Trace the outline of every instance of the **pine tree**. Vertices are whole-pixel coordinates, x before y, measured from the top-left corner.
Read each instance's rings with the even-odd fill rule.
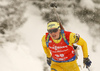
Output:
[[[83,0],[80,0],[77,5],[73,8],[74,11],[74,15],[78,17],[81,21],[82,22],[87,23],[87,25],[88,25],[90,29],[89,28],[89,32],[92,36],[92,37],[96,39],[97,37],[97,39],[100,38],[100,19],[99,21],[100,17],[100,7],[97,6],[97,4],[100,4],[100,1],[98,0],[93,0],[93,4],[94,7],[90,9],[87,8],[89,7],[81,7],[79,3],[81,3],[79,2]],[[91,7],[89,5],[87,6]],[[88,4],[90,3],[86,3]],[[91,0],[91,1],[92,1],[92,0]]]
[[[53,20],[57,20],[57,18],[53,10],[50,6],[50,3],[55,2],[56,2],[57,6],[58,6],[57,9],[56,8],[58,14],[60,18],[64,25],[68,20],[68,17],[67,16],[69,13],[72,14],[79,19],[82,23],[86,23],[90,29],[89,30],[89,34],[91,34],[91,35],[94,39],[95,40],[100,38],[100,7],[99,3],[100,5],[100,0],[87,0],[89,1],[85,0],[41,0],[35,1],[33,0],[33,5],[37,6],[40,10],[41,12],[41,16],[42,16],[44,20],[48,21]]]
[[[33,1],[33,5],[35,5],[40,9],[41,13],[42,16],[44,20],[49,21],[53,20],[57,20],[57,18],[54,12],[54,11],[50,6],[51,3],[55,2],[57,5],[58,6],[56,10],[58,11],[56,12],[60,15],[59,16],[63,23],[67,22],[68,21],[66,17],[68,13],[68,9],[71,7],[73,6],[71,5],[74,5],[75,0],[55,0],[51,1],[47,0],[39,0],[37,1]]]
[[[0,30],[2,30],[4,32],[3,30],[10,31],[14,30],[13,31],[15,30],[22,25],[23,25],[24,21],[25,23],[25,18],[23,16],[25,9],[25,3],[23,1],[19,0],[3,0],[1,1],[0,2],[1,3],[6,3],[4,4],[0,4]]]

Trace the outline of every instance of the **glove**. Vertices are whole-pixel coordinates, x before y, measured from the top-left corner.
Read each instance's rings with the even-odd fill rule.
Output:
[[[48,58],[47,56],[47,63],[50,67],[51,63],[52,58]]]
[[[90,67],[91,63],[92,63],[89,58],[85,58],[84,57],[83,62],[86,66],[86,68]]]

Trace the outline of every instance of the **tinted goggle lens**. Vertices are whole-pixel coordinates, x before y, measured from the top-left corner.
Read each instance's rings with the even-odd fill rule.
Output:
[[[56,33],[58,30],[58,28],[53,29],[47,31],[50,33],[52,33],[52,32]]]

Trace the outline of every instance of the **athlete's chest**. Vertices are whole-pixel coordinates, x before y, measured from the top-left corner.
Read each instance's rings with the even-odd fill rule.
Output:
[[[69,50],[70,49],[69,45],[66,44],[62,38],[61,41],[59,43],[55,43],[51,38],[49,41],[49,48],[51,51],[52,52],[64,52]]]

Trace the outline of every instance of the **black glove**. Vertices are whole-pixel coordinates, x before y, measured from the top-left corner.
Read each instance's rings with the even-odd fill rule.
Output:
[[[52,58],[48,58],[47,56],[47,63],[50,67],[51,63]]]
[[[83,62],[86,66],[86,68],[90,67],[91,63],[92,63],[89,58],[85,58],[84,57]]]

